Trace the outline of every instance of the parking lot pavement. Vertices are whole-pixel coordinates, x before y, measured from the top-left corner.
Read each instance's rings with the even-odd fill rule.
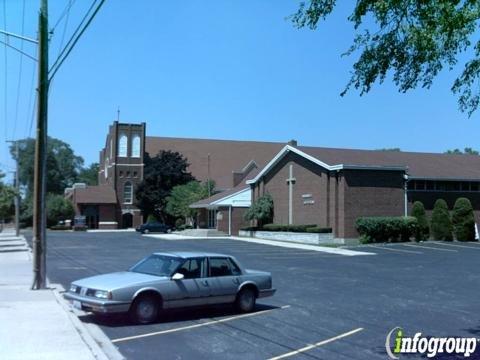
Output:
[[[432,242],[348,247],[354,251],[376,253],[376,256],[350,256],[226,239],[188,239],[179,241],[163,240],[132,233],[49,233],[48,274],[51,281],[60,283],[67,288],[72,280],[95,274],[123,270],[151,252],[180,250],[219,252],[234,255],[245,267],[272,272],[274,285],[277,289],[275,296],[259,300],[255,312],[244,316],[235,313],[231,306],[224,306],[171,311],[161,315],[158,323],[147,325],[132,325],[122,316],[101,319],[88,315],[80,316],[82,321],[97,324],[128,359],[176,358],[181,359],[299,359],[304,358],[327,359],[386,359],[385,342],[387,333],[398,325],[408,335],[419,331],[429,336],[477,336],[480,331],[479,305],[478,301],[480,248],[478,244],[438,243]]]

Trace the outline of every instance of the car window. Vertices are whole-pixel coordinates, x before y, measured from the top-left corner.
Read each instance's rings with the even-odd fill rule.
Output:
[[[185,279],[190,279],[199,278],[201,277],[202,263],[204,259],[198,258],[196,259],[190,259],[184,262],[176,272],[179,273],[183,274]]]
[[[239,269],[238,268],[236,269],[232,268],[232,265],[229,258],[210,258],[209,261],[209,267],[210,275],[211,277],[226,276],[239,275],[240,273]]]
[[[241,271],[238,265],[230,258],[228,259],[231,266],[233,275],[241,275]]]
[[[151,255],[138,263],[131,268],[130,271],[135,272],[142,273],[159,276],[169,276],[173,275],[174,270],[178,268],[184,259],[176,257],[167,256],[159,255]]]

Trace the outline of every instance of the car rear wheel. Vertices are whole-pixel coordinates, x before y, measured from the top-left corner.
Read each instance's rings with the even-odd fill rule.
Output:
[[[154,296],[150,295],[141,295],[140,297],[136,298],[130,310],[130,315],[132,320],[137,323],[143,324],[147,324],[153,322],[157,319],[159,312],[159,308],[160,308],[158,299]]]
[[[255,307],[256,299],[255,293],[253,289],[251,288],[243,288],[237,295],[236,301],[235,303],[236,307],[240,312],[245,313],[253,311]]]

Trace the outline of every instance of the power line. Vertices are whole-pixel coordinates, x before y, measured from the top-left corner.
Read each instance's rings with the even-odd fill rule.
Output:
[[[7,80],[8,73],[7,69],[8,65],[7,48],[8,45],[7,42],[3,42],[4,46],[4,117],[5,129],[4,127],[5,135],[5,140],[7,137],[7,117],[8,113],[7,102],[8,78]],[[3,0],[3,18],[4,26],[5,30],[7,30],[6,1],[7,0]]]
[[[61,38],[59,49],[59,55],[64,44],[65,36],[68,25],[70,12],[72,6],[75,1],[76,0],[69,0],[68,9],[68,11],[67,11],[64,25]]]
[[[18,118],[18,114],[19,102],[21,86],[22,75],[23,65],[23,51],[24,43],[22,40],[20,49],[21,51],[20,57],[19,72],[18,79],[17,94],[15,112],[15,116],[13,128],[13,134],[12,138],[15,139],[16,137],[16,129]],[[24,35],[25,13],[25,0],[23,0],[22,15],[22,22],[21,33],[22,37]]]
[[[59,17],[55,23],[56,24],[52,27],[51,32],[54,32],[57,27],[65,16],[68,18],[69,13],[72,7],[76,0],[69,0],[69,1]]]
[[[12,45],[11,45],[7,42],[0,40],[0,43],[5,45],[5,48],[7,48],[7,47],[12,49],[33,60],[35,61],[39,61],[36,58],[25,52],[19,49]]]
[[[36,97],[37,92],[34,83],[36,71],[36,66],[34,66],[32,73],[30,90],[29,103],[27,110],[28,110],[27,115],[27,116],[29,116],[31,111],[31,117],[29,122],[27,118],[25,132],[25,138],[27,137],[31,137],[31,135],[33,123],[35,111]],[[35,93],[35,101],[32,109],[32,101],[33,93]]]
[[[78,41],[93,20],[103,4],[104,4],[105,0],[100,0],[97,6],[82,28],[80,28],[85,21],[88,15],[93,7],[97,2],[97,0],[94,1],[79,25],[70,39],[52,66],[49,71],[49,81],[52,79],[60,67],[71,52]]]

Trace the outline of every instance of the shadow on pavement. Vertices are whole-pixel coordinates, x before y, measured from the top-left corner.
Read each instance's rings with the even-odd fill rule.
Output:
[[[223,317],[241,315],[232,305],[220,305],[216,306],[208,306],[180,309],[165,310],[161,312],[157,321],[151,324],[159,324],[180,322]],[[123,314],[99,315],[90,314],[79,316],[79,318],[82,322],[89,323],[93,323],[97,325],[109,327],[119,327],[136,325],[130,319],[127,313]],[[267,310],[279,309],[281,307],[259,304],[257,304],[254,311],[250,314]],[[146,325],[138,325],[142,327]]]

